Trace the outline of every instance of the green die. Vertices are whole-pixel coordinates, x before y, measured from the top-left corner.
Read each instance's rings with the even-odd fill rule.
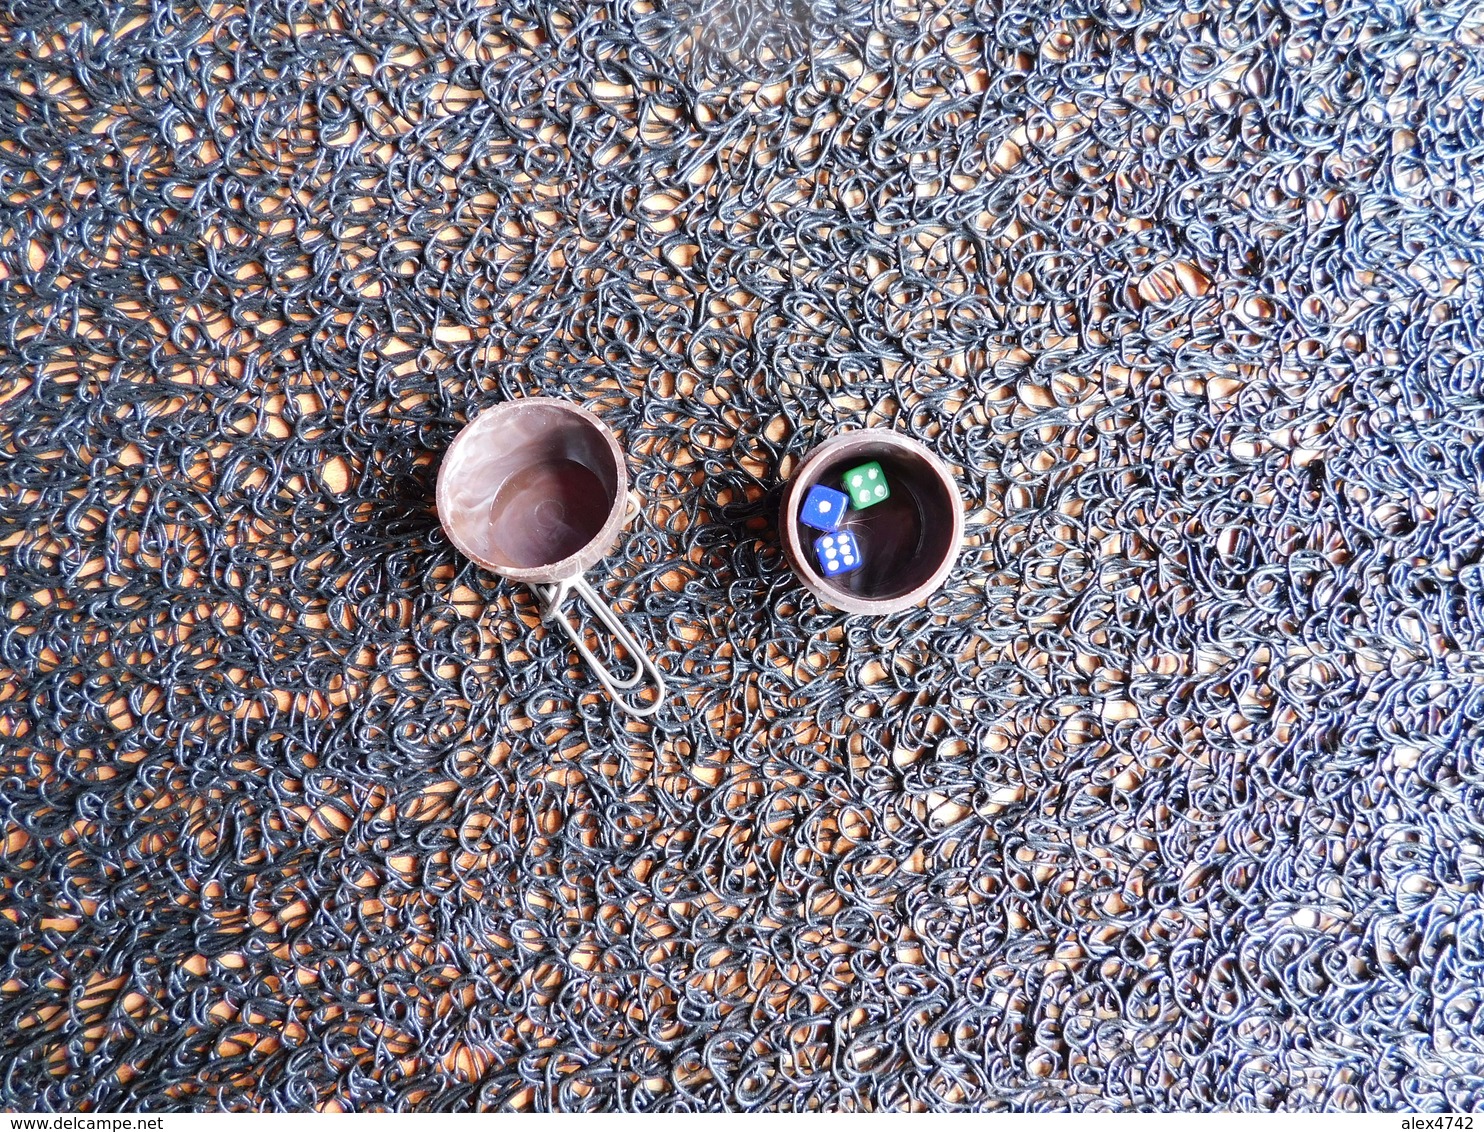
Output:
[[[843,476],[843,484],[850,497],[855,508],[862,509],[881,502],[889,497],[889,492],[884,471],[878,462],[873,461],[848,470]]]

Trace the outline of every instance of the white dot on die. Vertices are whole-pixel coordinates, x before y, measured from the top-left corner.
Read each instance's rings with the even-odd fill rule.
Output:
[[[852,477],[852,485],[857,487],[861,485],[862,481],[862,477],[858,474]]]
[[[867,472],[869,478],[873,479],[873,480],[877,478],[878,474],[877,469],[873,468]]]
[[[843,557],[843,561],[846,565],[850,565],[854,563],[854,558],[847,554]]]
[[[823,545],[827,548],[834,546],[834,540],[830,537],[826,537],[823,541]]]
[[[882,485],[877,485],[875,489],[875,495],[879,497],[886,495],[886,488]]]
[[[825,499],[819,502],[819,510],[822,512],[827,512],[831,510],[831,503]]]

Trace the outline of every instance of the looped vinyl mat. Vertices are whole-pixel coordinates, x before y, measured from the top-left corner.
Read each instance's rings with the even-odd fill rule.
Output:
[[[612,4],[74,4],[10,3],[0,21],[0,815],[0,1098],[9,1108],[1468,1109],[1484,1104],[1484,521],[1484,186],[1484,16],[1472,0],[996,3],[619,0]],[[432,503],[439,458],[464,420],[501,399],[544,392],[596,410],[622,439],[644,507],[598,581],[661,661],[675,701],[645,723],[616,713],[528,594],[470,565],[442,537]],[[773,524],[779,484],[815,442],[867,425],[910,433],[953,465],[966,497],[969,546],[925,608],[877,621],[821,608],[787,571]]]

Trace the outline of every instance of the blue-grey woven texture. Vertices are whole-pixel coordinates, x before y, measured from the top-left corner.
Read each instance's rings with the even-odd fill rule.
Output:
[[[1484,1103],[1484,179],[1484,12],[1474,0],[1028,0],[616,0],[612,3],[5,2],[0,21],[0,1103],[16,1109],[1472,1109]],[[586,404],[620,435],[643,505],[600,581],[662,663],[674,701],[650,722],[616,712],[532,599],[455,553],[437,525],[432,486],[448,441],[481,407],[539,392]],[[786,568],[775,527],[778,486],[816,442],[869,425],[916,436],[952,466],[964,491],[969,545],[926,607],[875,620],[821,607]]]

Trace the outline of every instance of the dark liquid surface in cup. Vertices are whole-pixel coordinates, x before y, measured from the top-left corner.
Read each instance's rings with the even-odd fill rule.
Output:
[[[612,495],[593,471],[572,459],[556,458],[525,466],[510,476],[500,487],[489,507],[490,540],[512,567],[530,568],[559,562],[580,550],[601,531],[612,507]]]

